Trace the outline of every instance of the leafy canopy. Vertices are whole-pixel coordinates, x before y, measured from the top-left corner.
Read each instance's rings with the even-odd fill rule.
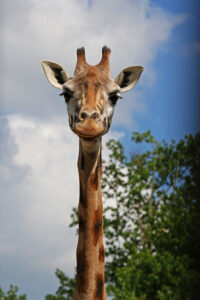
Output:
[[[25,294],[21,295],[18,295],[19,288],[16,286],[10,285],[10,287],[8,291],[6,292],[5,293],[1,287],[0,288],[0,300],[27,300],[27,298]]]
[[[200,243],[199,229],[200,225],[200,204],[199,200],[200,190],[200,132],[194,136],[189,135],[176,143],[173,139],[169,145],[166,141],[158,142],[149,131],[140,134],[133,131],[132,138],[133,146],[131,155],[127,156],[123,145],[118,141],[110,140],[107,145],[110,151],[109,160],[104,165],[102,185],[104,198],[104,230],[106,254],[106,282],[107,294],[115,300],[122,299],[126,300],[153,299],[168,300],[166,299],[189,300],[198,299],[200,292],[200,259],[199,255]],[[77,209],[73,209],[71,226],[78,226]],[[139,148],[139,152],[134,150]]]

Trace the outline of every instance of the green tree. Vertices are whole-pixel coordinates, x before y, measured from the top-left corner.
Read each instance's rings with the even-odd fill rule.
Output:
[[[158,143],[148,130],[147,132],[141,134],[134,132],[132,136],[133,149],[140,149],[137,151],[133,150],[131,155],[125,155],[125,150],[122,143],[112,140],[106,145],[110,151],[109,160],[104,163],[104,168],[102,184],[104,197],[104,230],[106,254],[106,281],[107,293],[115,300],[121,299],[126,300],[156,299],[195,300],[199,298],[200,292],[200,260],[199,256],[200,242],[199,230],[200,226],[200,204],[199,200],[200,190],[200,133],[195,136],[189,135],[178,142],[173,141],[169,144],[164,141]],[[77,210],[73,209],[71,226],[78,226]],[[63,293],[63,298],[52,298],[46,299],[70,299],[67,294]],[[75,280],[73,279],[70,286],[71,295]],[[67,280],[64,284],[68,285]]]
[[[114,200],[114,205],[106,205],[104,221],[108,260],[106,267],[107,285],[108,293],[118,299],[198,299],[200,292],[199,286],[200,274],[200,262],[198,252],[200,241],[199,231],[200,219],[199,209],[200,175],[199,165],[200,159],[200,135],[198,134],[194,137],[190,135],[176,144],[173,140],[169,146],[165,141],[158,143],[149,132],[141,134],[134,132],[132,138],[136,144],[145,142],[147,146],[143,145],[145,151],[131,155],[129,159],[124,155],[124,149],[119,142],[110,141],[108,146],[111,151],[109,159],[105,166],[103,184],[104,182],[104,192],[107,199]]]
[[[0,300],[27,300],[27,298],[25,294],[21,295],[17,295],[19,290],[20,289],[16,286],[10,285],[10,287],[8,291],[6,292],[5,293],[1,287],[0,288]]]
[[[71,279],[64,274],[61,270],[57,269],[55,273],[60,282],[60,285],[58,289],[55,294],[56,295],[50,295],[50,294],[45,297],[45,300],[65,300],[65,299],[69,300],[73,300],[74,289],[75,283],[75,279]]]

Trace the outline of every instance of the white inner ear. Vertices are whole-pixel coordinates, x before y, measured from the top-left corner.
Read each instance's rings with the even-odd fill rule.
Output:
[[[70,79],[70,77],[68,73],[66,72],[62,66],[56,63],[49,61],[44,61],[41,63],[45,74],[48,80],[53,86],[57,88],[62,89],[63,84]],[[62,77],[63,81],[63,83],[60,83],[58,79],[57,77],[56,79],[55,73],[57,73],[59,71]]]
[[[138,81],[143,71],[143,67],[141,66],[130,66],[132,67],[128,67],[122,70],[119,74],[114,80],[115,83],[120,86],[120,91],[123,92],[129,91],[130,89],[134,88]],[[125,74],[129,73],[128,74],[128,75]]]

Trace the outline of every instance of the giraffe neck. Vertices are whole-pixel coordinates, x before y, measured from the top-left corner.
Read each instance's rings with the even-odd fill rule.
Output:
[[[79,218],[79,233],[77,251],[77,280],[74,300],[93,300],[91,299],[105,300],[106,298],[104,286],[104,255],[105,257],[103,241],[103,226],[102,222],[103,210],[101,188],[101,140],[100,138],[93,141],[84,141],[80,139],[78,166],[80,183],[80,196],[78,212]]]

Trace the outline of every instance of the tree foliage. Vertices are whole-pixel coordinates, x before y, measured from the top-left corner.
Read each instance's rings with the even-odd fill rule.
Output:
[[[200,244],[200,204],[199,200],[200,190],[200,133],[195,136],[189,135],[178,142],[173,141],[169,144],[165,141],[158,143],[149,131],[140,134],[132,132],[133,149],[131,155],[125,155],[125,150],[121,143],[111,139],[107,145],[110,151],[109,160],[104,165],[102,185],[104,198],[104,231],[106,254],[106,283],[107,293],[113,300],[155,300],[166,300],[170,299],[181,300],[195,300],[199,298],[200,292],[200,258],[199,254]],[[71,226],[78,226],[77,210],[73,209]],[[57,299],[70,299],[67,291],[62,298],[49,298],[46,300]],[[70,284],[71,296],[75,279]],[[140,151],[135,151],[139,144]]]
[[[0,300],[27,300],[27,298],[25,294],[21,295],[18,295],[19,288],[16,286],[10,285],[10,287],[8,291],[6,292],[5,293],[1,287],[0,288]]]
[[[173,140],[170,145],[164,141],[159,144],[149,131],[142,134],[134,132],[132,136],[133,143],[142,144],[145,151],[137,153],[132,153],[131,157],[127,158],[123,147],[120,143],[112,140],[107,145],[111,152],[109,159],[104,168],[103,187],[106,200],[105,205],[104,226],[106,241],[106,251],[107,255],[106,272],[107,292],[116,299],[198,299],[200,292],[199,284],[200,280],[200,261],[199,257],[200,239],[199,231],[200,225],[200,204],[199,200],[200,190],[200,134],[186,136],[184,140],[180,140],[177,144]]]
[[[74,289],[75,283],[75,279],[72,279],[65,275],[61,270],[57,269],[55,273],[60,282],[60,285],[58,289],[55,294],[56,295],[50,295],[50,294],[45,297],[45,300],[65,300],[65,299],[69,300],[73,300]]]

